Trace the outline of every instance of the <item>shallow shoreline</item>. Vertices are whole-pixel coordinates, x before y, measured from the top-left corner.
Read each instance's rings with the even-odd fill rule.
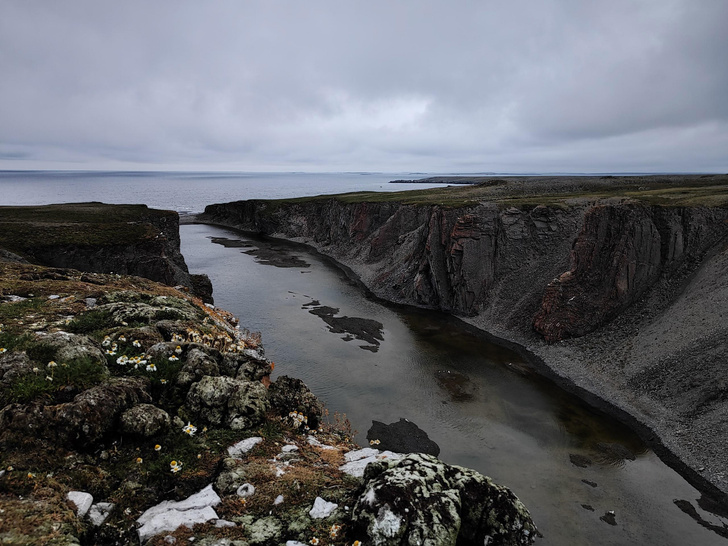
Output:
[[[560,388],[578,397],[597,410],[617,419],[635,431],[666,465],[672,468],[703,494],[722,504],[728,503],[728,491],[701,473],[699,463],[690,464],[688,451],[681,450],[678,436],[671,430],[658,430],[658,423],[649,423],[647,419],[640,419],[641,412],[625,403],[624,396],[609,387],[609,378],[592,373],[579,376],[573,373],[574,364],[567,366],[566,357],[549,348],[560,349],[562,344],[549,345],[531,333],[516,332],[496,327],[477,317],[469,318],[448,314],[470,330],[477,334],[517,352],[530,364],[537,373],[553,382]],[[204,214],[187,216],[183,223],[190,224],[197,223],[232,229],[248,236],[281,242],[305,249],[339,268],[371,298],[395,307],[427,308],[406,303],[393,301],[373,291],[366,283],[363,277],[366,273],[353,268],[366,268],[364,264],[346,264],[325,253],[309,240],[296,240],[243,230],[235,226],[205,220]]]

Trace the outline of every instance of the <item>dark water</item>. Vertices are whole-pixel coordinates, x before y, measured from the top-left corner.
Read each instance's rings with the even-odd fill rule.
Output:
[[[328,262],[286,244],[249,240],[232,231],[208,226],[182,226],[183,251],[192,272],[206,272],[213,280],[216,304],[240,316],[243,327],[262,332],[267,356],[276,362],[276,373],[302,378],[333,412],[346,413],[363,445],[372,420],[390,423],[405,417],[418,425],[440,446],[443,461],[473,468],[510,487],[525,503],[545,537],[537,543],[553,545],[696,544],[725,546],[728,541],[688,517],[673,500],[688,501],[708,523],[719,526],[728,522],[698,507],[699,493],[663,463],[629,429],[598,413],[533,373],[517,354],[488,342],[449,317],[415,310],[387,307],[366,298],[360,289]]]

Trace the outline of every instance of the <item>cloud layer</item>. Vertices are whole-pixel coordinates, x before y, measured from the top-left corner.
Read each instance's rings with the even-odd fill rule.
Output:
[[[93,1],[47,2],[6,0],[0,8],[0,168],[172,168],[258,170],[508,171],[512,172],[559,171],[728,171],[728,32],[728,2],[679,0],[588,2],[573,0],[452,2],[413,0],[355,3],[332,1],[99,2]]]

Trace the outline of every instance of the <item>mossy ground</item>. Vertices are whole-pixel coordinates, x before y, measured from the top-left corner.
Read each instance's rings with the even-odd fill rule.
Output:
[[[4,206],[0,207],[0,247],[25,257],[32,255],[34,250],[46,248],[54,248],[65,245],[124,246],[152,239],[159,234],[159,229],[153,225],[153,221],[177,217],[175,212],[150,209],[145,205],[110,205],[99,203],[79,203],[39,206],[26,206],[22,207]]]
[[[357,482],[339,472],[344,450],[356,448],[346,421],[336,416],[318,434],[320,441],[337,447],[331,451],[308,445],[305,434],[293,421],[272,414],[254,430],[201,429],[191,436],[176,426],[155,438],[139,439],[116,430],[91,448],[81,449],[57,444],[32,433],[3,435],[0,463],[0,539],[12,544],[64,544],[68,536],[80,537],[83,543],[103,544],[136,540],[136,520],[145,509],[165,499],[183,499],[214,481],[230,445],[253,435],[265,439],[243,458],[248,478],[258,493],[243,504],[236,495],[224,497],[217,509],[219,517],[245,523],[273,514],[282,517],[310,509],[316,496],[352,505]],[[116,341],[118,354],[142,355],[149,346],[162,340],[159,333],[152,335],[148,324],[118,324],[104,309],[88,308],[88,297],[99,303],[150,303],[162,296],[166,306],[180,311],[196,310],[196,320],[179,321],[180,327],[215,335],[218,322],[234,323],[234,317],[176,289],[135,277],[87,273],[32,265],[0,262],[0,295],[28,298],[20,301],[0,301],[0,343],[7,353],[23,353],[44,373],[27,375],[2,387],[0,407],[6,403],[32,403],[49,405],[67,402],[88,387],[105,381],[107,376],[93,373],[95,364],[85,361],[57,363],[52,383],[46,380],[47,362],[58,357],[38,334],[69,331],[87,335],[102,349],[106,338]],[[174,399],[172,384],[181,364],[158,360],[155,373],[116,364],[117,355],[107,355],[108,377],[133,375],[145,377],[151,384],[150,391],[157,405],[173,412],[182,401]],[[77,518],[65,495],[71,490],[88,491],[96,500],[115,503],[115,509],[100,530]],[[335,539],[329,536],[331,522],[307,521],[304,535],[320,538],[322,544],[347,544],[354,540],[344,526]],[[172,535],[180,538],[203,535],[246,539],[246,525],[217,530],[210,524],[192,529],[182,528]],[[284,444],[299,445],[298,460],[284,475],[276,477],[274,461]],[[260,336],[244,331],[243,335],[253,347],[260,341]],[[179,472],[172,472],[172,460],[182,466]],[[286,500],[278,506],[273,503],[280,494]],[[150,544],[163,544],[158,536]]]

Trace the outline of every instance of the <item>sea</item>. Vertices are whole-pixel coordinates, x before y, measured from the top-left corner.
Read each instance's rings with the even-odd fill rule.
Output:
[[[405,418],[419,426],[441,447],[440,458],[446,462],[474,468],[513,490],[529,509],[543,536],[536,545],[728,545],[728,541],[709,527],[728,525],[728,520],[710,511],[705,497],[665,463],[628,427],[591,407],[537,374],[519,354],[492,341],[448,315],[399,306],[391,306],[370,297],[332,262],[299,246],[214,226],[191,224],[180,227],[182,252],[192,273],[207,273],[213,282],[215,304],[238,315],[242,327],[261,333],[267,357],[276,363],[274,379],[283,374],[301,378],[326,404],[332,418],[348,419],[361,446],[368,445],[367,433],[374,421],[389,424]],[[0,205],[30,205],[74,202],[139,203],[189,214],[202,212],[207,204],[249,199],[282,198],[362,191],[399,191],[443,184],[390,184],[392,180],[425,178],[429,173],[225,173],[0,171]],[[346,327],[349,318],[369,326],[376,336],[361,336]],[[696,511],[690,516],[675,501],[688,501]]]

